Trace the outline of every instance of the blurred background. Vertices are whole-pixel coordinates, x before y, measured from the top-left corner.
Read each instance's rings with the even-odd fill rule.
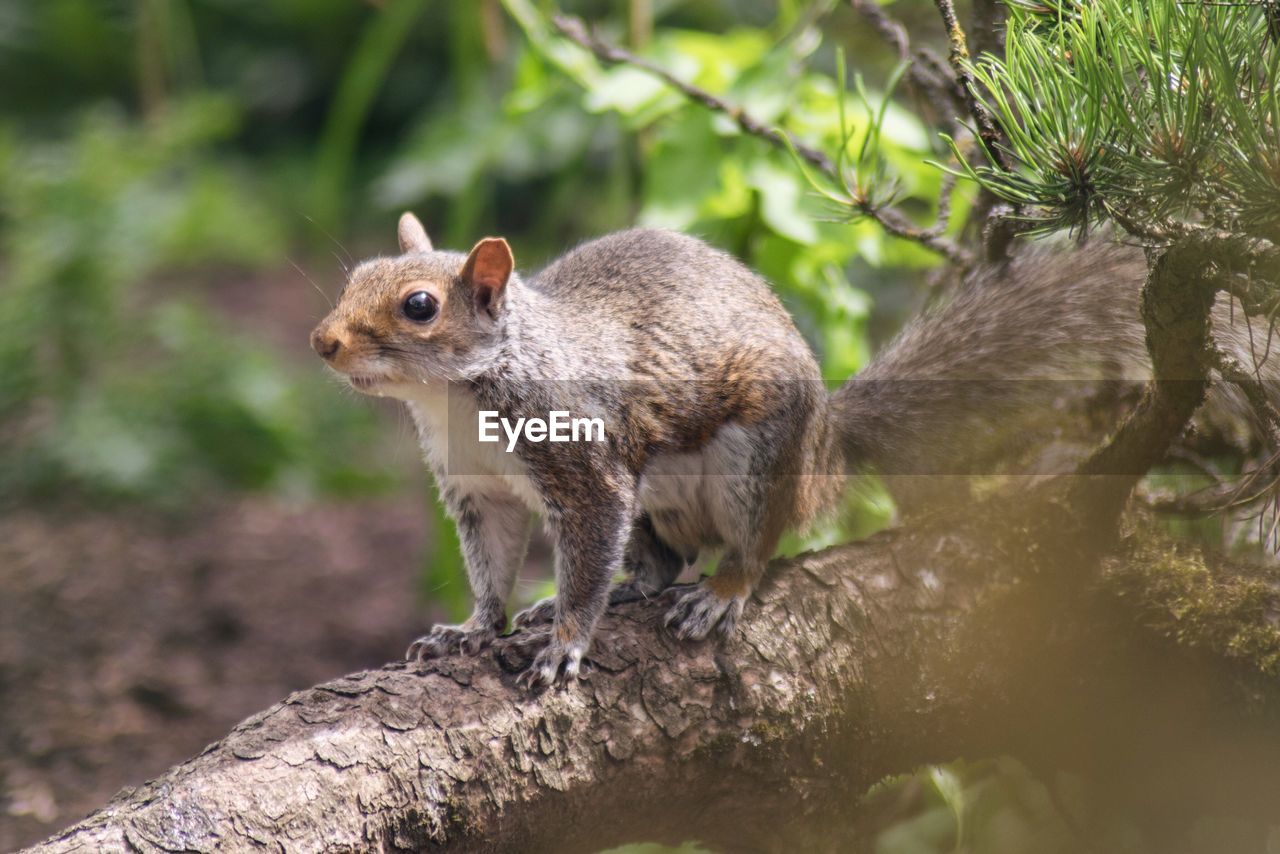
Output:
[[[771,278],[834,380],[849,376],[924,298],[932,256],[824,206],[790,158],[633,68],[605,68],[551,33],[551,4],[525,0],[6,0],[0,15],[0,849],[35,841],[201,748],[242,718],[311,683],[393,659],[432,621],[464,617],[470,602],[451,526],[442,524],[408,419],[396,406],[355,395],[327,376],[306,341],[355,258],[394,251],[397,214],[415,209],[438,245],[463,250],[483,234],[506,235],[523,270],[533,270],[582,239],[639,222],[689,231],[730,250]],[[792,0],[603,0],[559,4],[667,68],[832,152],[842,140],[839,103],[879,107],[895,57],[845,3]],[[1061,782],[1036,780],[1011,758],[992,758],[887,781],[865,803],[878,851],[936,851],[969,850],[1072,850],[1072,836],[1053,796]],[[924,162],[947,151],[905,103],[889,103],[876,156],[906,212],[931,223],[943,173]],[[874,486],[853,492],[838,525],[788,549],[865,534],[888,523],[893,508]],[[932,3],[902,0],[892,5],[919,42],[943,43]],[[536,545],[517,595],[527,602],[549,591],[545,544]],[[834,78],[837,45],[862,81],[862,96],[844,93]],[[954,229],[962,227],[968,195],[954,192]],[[867,113],[854,111],[850,126],[866,134]]]

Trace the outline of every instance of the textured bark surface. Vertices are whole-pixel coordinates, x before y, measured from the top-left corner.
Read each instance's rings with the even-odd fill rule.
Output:
[[[659,630],[666,603],[638,603],[611,610],[598,630],[591,675],[570,690],[524,697],[493,657],[443,659],[416,671],[399,664],[335,680],[298,693],[245,722],[205,752],[140,788],[124,791],[107,807],[34,849],[41,851],[382,850],[591,851],[635,840],[694,840],[733,850],[848,850],[857,843],[857,803],[872,782],[928,761],[1013,752],[1035,765],[1074,768],[1133,804],[1177,815],[1183,802],[1227,801],[1237,810],[1272,810],[1267,792],[1280,791],[1280,730],[1274,677],[1276,578],[1208,568],[1196,557],[1131,537],[1128,556],[1101,568],[1047,563],[1012,536],[990,537],[952,519],[944,526],[885,534],[864,542],[776,563],[734,640],[723,645],[681,645]],[[1190,620],[1169,616],[1214,590],[1237,591]],[[1257,631],[1243,644],[1231,627]]]

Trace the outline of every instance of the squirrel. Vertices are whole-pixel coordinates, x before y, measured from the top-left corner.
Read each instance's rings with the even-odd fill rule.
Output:
[[[367,259],[351,272],[335,306],[310,336],[313,349],[359,392],[402,399],[411,413],[446,510],[457,526],[475,604],[473,614],[461,625],[438,625],[408,647],[409,660],[484,650],[507,626],[506,606],[536,516],[541,516],[555,548],[556,595],[515,616],[513,626],[528,629],[551,618],[549,631],[529,631],[531,662],[518,681],[531,689],[577,678],[599,617],[609,603],[658,595],[705,550],[721,549],[717,571],[678,596],[665,622],[686,641],[731,633],[785,531],[803,528],[838,501],[849,472],[869,468],[891,473],[950,470],[958,425],[973,417],[992,421],[1042,383],[1007,384],[990,380],[1077,378],[1082,357],[1114,372],[1146,360],[1137,299],[1146,268],[1141,253],[1121,246],[1072,254],[1030,251],[969,281],[949,302],[912,323],[852,380],[828,393],[813,352],[768,284],[738,260],[692,236],[641,228],[614,233],[578,246],[526,281],[517,273],[511,248],[503,238],[482,238],[467,254],[436,250],[418,218],[406,212],[398,223],[399,256]],[[601,419],[605,441],[541,442],[531,429],[511,444],[481,441],[482,412],[529,423],[557,411]]]

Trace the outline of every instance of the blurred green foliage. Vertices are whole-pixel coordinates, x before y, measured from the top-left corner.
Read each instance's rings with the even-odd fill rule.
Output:
[[[1050,854],[1079,851],[1083,845],[1072,816],[1065,813],[1067,798],[1081,808],[1075,778],[1064,777],[1049,787],[1016,761],[1008,757],[974,762],[960,761],[881,781],[868,795],[863,806],[873,817],[867,831],[876,854],[929,854],[953,851],[979,851],[989,854],[1016,854],[1033,851]],[[1103,851],[1144,851],[1124,828],[1117,828]]]
[[[144,499],[182,507],[209,490],[270,488],[300,495],[379,488],[392,480],[372,452],[378,428],[370,410],[345,404],[317,370],[298,370],[209,304],[206,280],[236,281],[260,271],[280,272],[307,223],[306,206],[295,201],[310,159],[308,129],[321,121],[331,86],[346,64],[344,34],[371,12],[346,2],[258,4],[59,1],[8,5],[0,19],[0,242],[0,494],[11,500],[31,496]],[[272,278],[276,286],[310,287],[291,274]]]
[[[1151,827],[1141,827],[1096,795],[1084,778],[1065,772],[1034,773],[1015,758],[1004,757],[971,761],[961,760],[886,779],[871,789],[860,808],[866,818],[867,849],[878,854],[943,854],[947,852],[981,852],[985,854],[1073,854],[1084,850],[1113,854],[1156,854],[1167,849],[1167,838],[1154,838]],[[1179,842],[1178,850],[1216,852],[1272,852],[1280,849],[1280,825],[1268,825],[1236,816],[1210,813],[1195,817]]]
[[[210,155],[211,146],[235,132],[239,113],[231,100],[207,95],[173,103],[156,122],[133,123],[107,105],[82,112],[65,140],[25,140],[10,127],[0,148],[0,205],[4,218],[5,285],[0,291],[0,427],[6,440],[0,458],[0,481],[6,494],[52,494],[75,488],[87,494],[173,499],[204,489],[281,487],[310,492],[375,485],[380,477],[348,452],[370,437],[370,420],[329,404],[316,382],[298,382],[269,351],[234,333],[194,295],[149,280],[180,278],[203,264],[250,266],[278,263],[285,246],[279,219],[254,192],[251,177]]]

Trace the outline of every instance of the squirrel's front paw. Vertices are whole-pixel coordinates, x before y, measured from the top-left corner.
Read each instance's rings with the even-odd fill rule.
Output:
[[[551,623],[554,619],[555,613],[555,597],[547,597],[535,603],[529,607],[517,613],[512,619],[512,628],[517,629],[522,629],[541,624]]]
[[[536,655],[527,669],[518,677],[517,682],[522,688],[532,692],[543,690],[557,684],[561,685],[570,684],[580,676],[585,649],[585,645],[572,644],[567,646],[554,638]]]
[[[476,655],[490,645],[497,635],[497,631],[491,627],[475,627],[466,623],[459,625],[437,625],[427,634],[417,639],[411,644],[406,653],[406,659],[412,661],[421,661],[460,652],[469,655]]]
[[[554,631],[538,631],[524,632],[505,638],[497,653],[500,664],[509,671],[518,671],[517,684],[524,689],[533,692],[540,691],[552,686],[569,684],[581,676],[587,643],[566,642],[557,637]]]
[[[745,606],[746,595],[724,596],[715,592],[704,581],[683,595],[669,611],[665,619],[665,625],[673,630],[680,640],[704,640],[713,630],[723,637],[731,636]]]

